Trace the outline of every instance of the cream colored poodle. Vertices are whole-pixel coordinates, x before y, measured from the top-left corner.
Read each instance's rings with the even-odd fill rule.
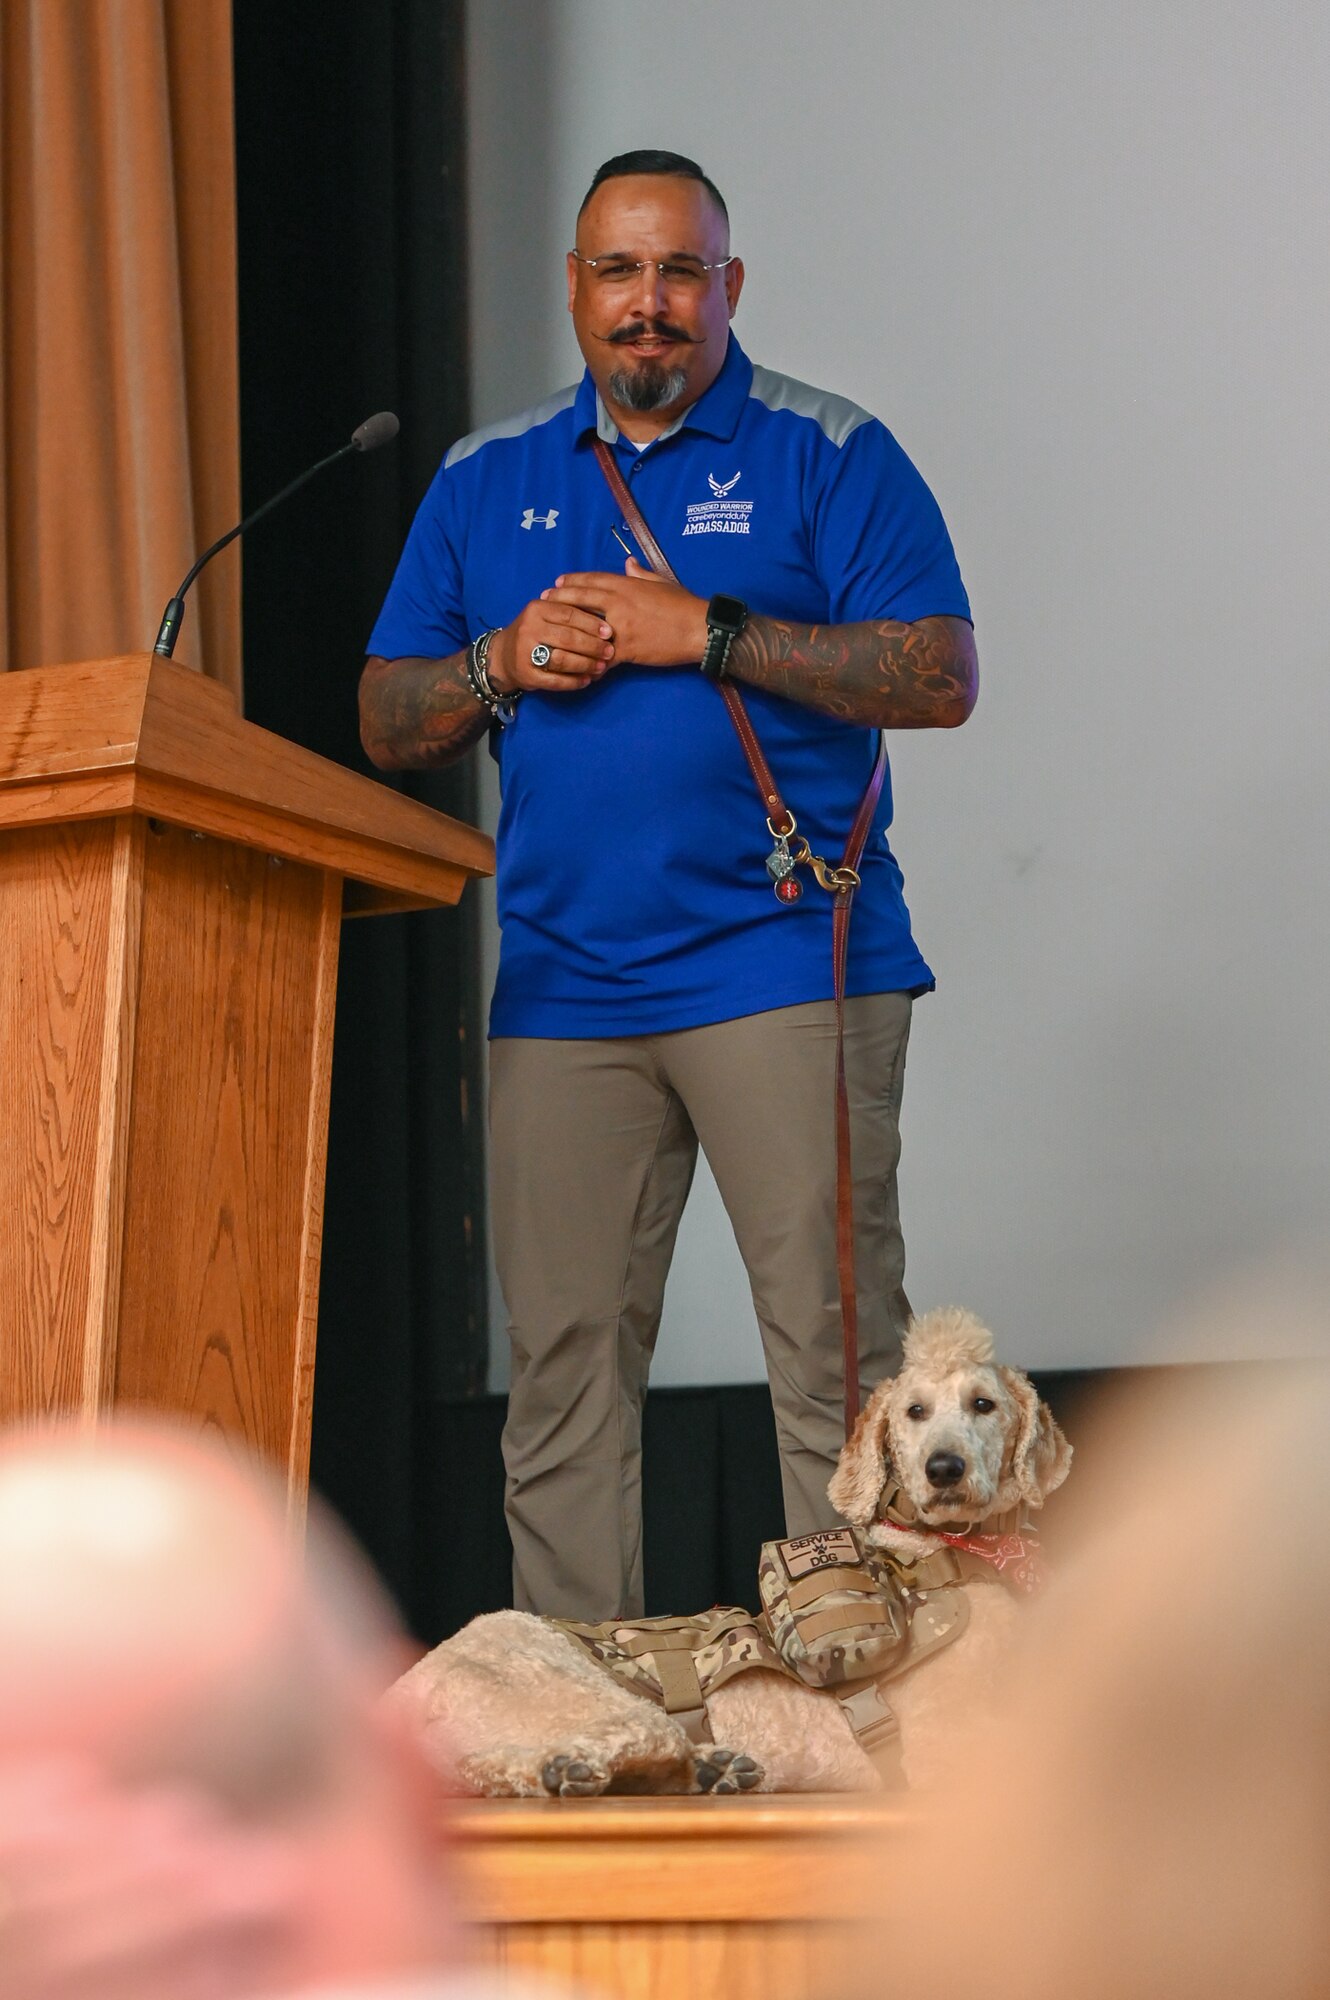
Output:
[[[695,1743],[666,1711],[613,1676],[575,1640],[535,1616],[509,1611],[479,1617],[416,1664],[391,1691],[418,1719],[435,1760],[460,1791],[502,1796],[589,1795],[605,1792],[874,1790],[882,1780],[833,1694],[759,1667],[742,1673],[710,1693],[705,1704],[713,1743]],[[969,1615],[959,1639],[891,1680],[885,1692],[900,1723],[904,1773],[909,1784],[928,1783],[944,1766],[950,1725],[981,1708],[1021,1617],[1020,1593],[1034,1584],[1038,1553],[1020,1519],[1066,1479],[1071,1449],[1025,1375],[994,1363],[992,1336],[968,1311],[946,1307],[911,1323],[901,1372],[875,1390],[828,1486],[830,1501],[867,1543],[910,1562],[952,1546],[973,1549],[965,1584]]]

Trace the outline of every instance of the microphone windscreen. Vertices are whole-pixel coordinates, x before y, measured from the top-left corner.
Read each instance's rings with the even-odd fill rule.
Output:
[[[385,411],[373,415],[359,426],[352,435],[351,444],[356,449],[363,452],[372,451],[393,440],[398,434],[400,427],[398,417],[392,412]]]

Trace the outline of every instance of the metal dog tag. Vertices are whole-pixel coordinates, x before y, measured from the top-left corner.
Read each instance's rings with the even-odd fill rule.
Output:
[[[788,837],[778,836],[772,851],[766,858],[765,867],[774,884],[779,883],[792,874],[795,864],[789,849]]]
[[[764,862],[777,899],[785,904],[792,904],[802,896],[802,885],[795,872],[796,861],[790,850],[788,834],[773,834],[775,844]]]

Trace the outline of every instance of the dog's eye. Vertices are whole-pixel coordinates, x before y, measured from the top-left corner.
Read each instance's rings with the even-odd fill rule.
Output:
[[[993,1400],[981,1396],[975,1398],[972,1407],[975,1413],[980,1414],[992,1413],[996,1406]]]
[[[926,1413],[925,1407],[917,1402],[907,1408],[906,1414],[908,1419],[916,1422],[924,1420]]]

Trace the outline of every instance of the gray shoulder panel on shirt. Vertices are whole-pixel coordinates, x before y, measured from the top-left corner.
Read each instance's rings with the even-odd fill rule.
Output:
[[[871,420],[871,414],[847,399],[811,386],[761,366],[754,365],[750,395],[772,411],[786,410],[815,422],[830,442],[840,448],[860,425]]]
[[[573,384],[525,411],[486,426],[456,441],[446,454],[445,465],[450,467],[466,459],[491,442],[518,437],[551,420],[574,403],[578,385]]]

